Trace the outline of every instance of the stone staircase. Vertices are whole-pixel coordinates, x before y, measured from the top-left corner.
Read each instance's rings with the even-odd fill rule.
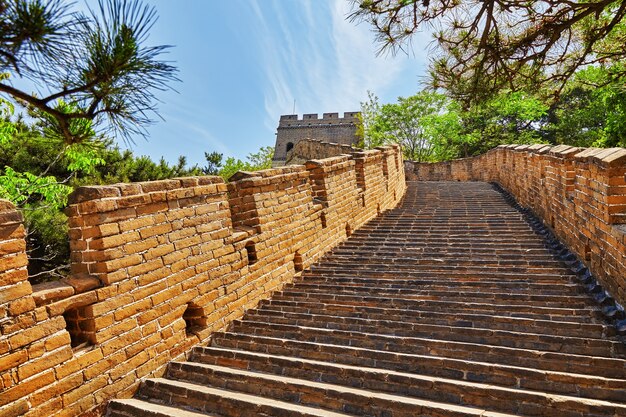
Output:
[[[486,416],[553,416],[557,417],[626,416],[626,346],[604,320],[600,308],[574,276],[546,247],[546,243],[490,183],[412,182],[401,205],[367,224],[301,277],[231,326],[228,332],[214,334],[209,345],[195,348],[188,362],[170,362],[166,377],[144,380],[135,399],[111,401],[108,412],[109,417],[152,416]]]

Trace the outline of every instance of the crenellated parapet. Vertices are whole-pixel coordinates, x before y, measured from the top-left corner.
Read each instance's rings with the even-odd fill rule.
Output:
[[[220,177],[206,176],[78,188],[71,197],[68,209],[72,276],[66,280],[31,286],[28,280],[25,232],[21,215],[9,202],[0,201],[0,406],[0,416],[99,416],[110,398],[131,397],[143,377],[162,376],[166,362],[185,356],[192,346],[207,340],[212,333],[223,329],[261,301],[294,280],[305,269],[379,213],[396,206],[404,193],[405,183],[400,148],[390,147],[367,152],[309,161],[303,164],[252,172],[238,172],[226,184]]]

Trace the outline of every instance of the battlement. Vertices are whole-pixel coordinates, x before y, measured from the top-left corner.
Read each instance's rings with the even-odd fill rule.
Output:
[[[339,113],[323,113],[321,119],[317,113],[303,114],[301,119],[297,114],[285,115],[280,115],[279,128],[319,125],[339,125],[348,124],[353,125],[359,122],[358,116],[360,112],[344,112],[343,117],[339,117]]]
[[[287,160],[287,155],[300,141],[308,139],[351,146],[358,143],[357,128],[360,122],[359,116],[360,112],[345,112],[341,118],[339,113],[323,113],[321,119],[317,113],[307,114],[303,114],[301,119],[297,114],[287,115],[281,115],[278,128],[273,161],[273,166],[281,166],[285,164]]]
[[[406,192],[401,149],[397,146],[370,152],[309,161],[305,164],[236,174],[226,184],[221,177],[204,176],[135,183],[80,187],[71,195],[68,210],[72,277],[60,281],[30,286],[27,273],[26,232],[21,214],[8,202],[0,199],[0,393],[0,416],[101,416],[108,399],[132,396],[142,378],[161,376],[168,361],[184,358],[193,346],[206,341],[212,333],[223,329],[285,285],[375,216],[396,206]]]

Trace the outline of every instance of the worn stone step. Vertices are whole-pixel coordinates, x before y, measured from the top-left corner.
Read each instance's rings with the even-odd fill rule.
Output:
[[[192,356],[192,361],[264,372],[284,372],[287,367],[296,375],[312,375],[317,379],[319,374],[313,368],[320,364],[330,364],[340,370],[344,364],[351,367],[373,369],[384,374],[388,371],[431,376],[470,382],[477,382],[507,387],[605,400],[621,403],[625,402],[626,379],[609,378],[572,373],[550,371],[488,363],[431,356],[407,354],[391,354],[387,352],[364,349],[346,346],[340,348],[330,345],[294,341],[258,340],[262,344],[242,343],[243,351],[236,348],[204,347],[195,349]],[[349,375],[340,371],[341,378],[350,381]],[[386,381],[391,378],[383,377]]]
[[[572,282],[574,275],[564,274],[531,274],[533,275],[514,273],[494,273],[485,271],[484,273],[469,273],[461,271],[421,271],[417,272],[409,271],[394,272],[367,270],[352,271],[347,268],[338,269],[334,268],[327,268],[324,266],[316,266],[312,269],[309,269],[303,272],[302,277],[323,277],[327,279],[350,277],[348,278],[391,279],[422,279],[437,280],[441,282],[452,281],[471,281],[476,282],[501,281],[530,282],[555,284]]]
[[[457,257],[451,258],[444,253],[439,256],[426,256],[406,255],[400,256],[396,253],[390,253],[386,256],[382,255],[373,256],[373,254],[360,256],[344,256],[332,255],[325,258],[323,263],[332,264],[345,264],[350,265],[354,263],[358,264],[362,267],[373,266],[384,264],[389,266],[392,265],[410,266],[423,265],[446,266],[451,263],[456,267],[476,267],[525,268],[537,268],[555,270],[553,269],[561,270],[565,273],[569,272],[561,263],[555,260],[546,261],[542,260],[535,261],[529,258],[523,259],[508,259],[468,257],[463,258]]]
[[[583,323],[532,319],[502,316],[474,314],[457,315],[435,311],[409,311],[397,309],[373,308],[352,309],[350,312],[336,306],[322,305],[318,303],[297,304],[274,302],[268,302],[261,303],[258,310],[265,313],[275,315],[282,315],[287,318],[295,314],[305,314],[319,316],[333,316],[343,319],[357,319],[380,322],[386,320],[392,320],[403,323],[437,325],[459,327],[482,328],[486,329],[516,331],[523,329],[531,333],[597,338],[601,338],[615,335],[614,327],[598,323]]]
[[[502,352],[511,354],[516,350],[530,350],[540,352],[560,353],[593,357],[618,358],[624,357],[624,343],[608,340],[604,340],[556,337],[508,332],[484,331],[484,336],[460,334],[449,329],[440,330],[434,335],[427,337],[403,335],[401,331],[391,331],[387,332],[383,329],[378,329],[377,333],[336,329],[321,326],[317,327],[315,322],[310,326],[287,324],[276,324],[248,320],[244,321],[235,321],[232,326],[232,330],[238,332],[265,336],[322,342],[338,344],[353,344],[365,347],[379,349],[387,344],[393,345],[395,349],[404,349],[412,344],[428,346],[436,341],[444,346],[448,346],[454,349],[470,348],[478,351],[490,351],[499,348],[507,348],[512,350]],[[489,334],[499,333],[497,340]],[[471,329],[461,329],[467,331]]]
[[[311,270],[315,271],[323,268],[326,270],[351,270],[355,272],[371,270],[376,272],[393,273],[401,273],[406,272],[427,274],[431,272],[452,272],[468,274],[479,274],[483,271],[488,274],[494,274],[512,273],[528,275],[541,274],[549,274],[570,275],[570,272],[561,267],[519,266],[464,265],[447,264],[442,262],[404,264],[400,263],[388,263],[348,264],[335,261],[331,262],[324,262],[323,267],[312,266]]]
[[[450,279],[446,280],[397,278],[391,279],[387,278],[353,277],[305,274],[294,283],[287,285],[288,289],[296,285],[302,287],[321,286],[364,287],[399,289],[444,290],[451,289],[485,291],[493,291],[520,292],[536,294],[546,294],[579,295],[586,292],[583,286],[576,283],[564,282],[539,282],[529,279],[523,281],[487,280],[470,280]]]
[[[218,416],[215,414],[210,415],[205,413],[199,413],[155,403],[136,399],[120,399],[110,401],[108,407],[107,417],[205,417]]]
[[[470,381],[458,378],[447,378],[429,374],[413,373],[406,370],[396,371],[381,368],[350,365],[329,361],[322,361],[237,351],[227,351],[208,348],[195,351],[191,363],[200,363],[246,371],[278,375],[375,391],[379,391],[437,401],[442,399],[444,391],[446,402],[470,406],[484,406],[488,409],[525,414],[519,407],[523,404],[535,409],[546,409],[550,396],[545,392],[522,388],[513,384],[499,384]],[[551,373],[552,385],[565,385],[570,392],[558,392],[562,400],[574,403],[577,411],[582,407],[581,402],[585,403],[585,399],[596,399],[592,395],[610,396],[602,399],[624,408],[626,399],[623,394],[626,387],[626,380],[608,380],[604,383],[598,378],[590,378],[586,380],[579,375]],[[190,362],[172,363],[168,371],[171,378],[178,378],[187,371],[186,367]],[[533,370],[518,369],[518,378]],[[594,383],[609,387],[605,392],[594,387]],[[591,407],[586,413],[594,412]]]
[[[152,399],[166,399],[173,404],[192,410],[207,413],[216,413],[223,417],[260,417],[281,416],[308,417],[345,417],[353,414],[338,413],[311,407],[307,407],[283,401],[279,401],[269,398],[232,391],[203,386],[182,381],[176,381],[163,378],[146,379],[142,384],[138,393],[139,398]]]
[[[347,317],[375,318],[379,316],[384,318],[397,317],[407,321],[437,320],[450,321],[457,321],[461,323],[472,323],[484,321],[496,326],[501,325],[507,325],[516,326],[518,322],[525,323],[536,323],[537,327],[564,328],[575,330],[588,329],[592,331],[600,331],[598,325],[603,329],[609,326],[601,320],[595,320],[586,315],[579,316],[540,314],[533,314],[529,317],[502,310],[471,312],[466,311],[459,314],[449,311],[443,311],[435,305],[431,310],[426,307],[418,308],[396,308],[384,306],[377,307],[373,306],[333,303],[320,304],[319,302],[297,301],[273,298],[261,302],[258,308],[262,309],[267,308],[271,310],[329,314]]]
[[[418,310],[427,309],[433,311],[448,311],[455,314],[474,313],[505,315],[533,318],[560,317],[559,320],[580,318],[586,320],[592,317],[601,319],[602,315],[598,308],[592,307],[586,309],[570,307],[566,308],[533,306],[526,304],[496,303],[498,302],[485,303],[457,301],[427,300],[414,300],[398,298],[389,299],[384,297],[344,295],[317,294],[313,297],[307,294],[293,294],[288,296],[277,292],[271,299],[279,301],[302,302],[316,302],[320,304],[328,304],[352,306],[388,307],[411,310]]]
[[[541,248],[521,250],[522,249],[503,250],[499,250],[495,248],[475,249],[467,249],[454,248],[454,252],[447,247],[445,252],[438,250],[434,250],[430,247],[424,247],[416,246],[393,250],[385,250],[373,247],[368,250],[364,248],[357,248],[353,249],[345,248],[335,249],[324,257],[324,259],[335,257],[352,257],[355,259],[361,259],[364,257],[382,257],[389,256],[401,258],[408,257],[427,257],[434,258],[443,257],[450,260],[459,259],[488,258],[496,258],[501,261],[510,259],[515,260],[521,258],[531,260],[534,262],[542,262],[558,260],[556,256],[546,253],[545,249]]]
[[[417,323],[405,323],[398,321],[382,320],[349,319],[325,315],[312,315],[292,313],[285,315],[281,313],[277,314],[271,314],[264,310],[246,312],[245,321],[235,322],[233,329],[250,328],[271,328],[285,325],[302,327],[310,330],[317,329],[342,330],[342,331],[416,338],[433,338],[461,342],[490,344],[520,348],[531,348],[548,351],[557,351],[573,353],[581,353],[598,356],[609,356],[615,353],[626,353],[626,347],[622,343],[609,340],[585,337],[561,336],[550,334],[530,333],[523,328],[513,331],[457,326],[432,325]]]
[[[345,412],[338,412],[314,407],[310,407],[270,398],[227,390],[212,388],[180,381],[176,381],[159,378],[146,380],[140,392],[144,395],[169,395],[172,401],[184,404],[188,407],[193,409],[195,404],[201,406],[205,409],[218,409],[223,417],[251,417],[255,416],[264,417],[291,416],[296,417],[321,417],[362,416],[362,406],[353,408],[346,406]],[[394,405],[398,409],[404,406],[404,410],[397,410],[392,416],[397,417],[412,417],[419,415],[438,417],[513,417],[512,415],[492,412],[482,409],[458,406],[436,402],[412,399],[407,400],[403,403],[394,403],[395,396],[379,394],[374,397],[369,396],[364,404],[369,407],[372,412],[367,415],[384,417],[390,415],[383,406],[376,406],[379,401]],[[353,393],[349,392],[347,397],[351,398]],[[311,396],[304,396],[306,401]]]
[[[484,248],[495,248],[497,245],[503,249],[516,249],[545,248],[545,241],[539,236],[524,239],[516,237],[502,237],[492,236],[476,238],[472,238],[465,236],[443,235],[439,237],[430,237],[418,236],[404,237],[393,234],[384,233],[379,236],[351,236],[351,239],[341,247],[346,248],[356,248],[371,245],[375,242],[377,246],[382,248],[405,247],[408,245],[418,245],[426,247],[439,248],[451,247]]]
[[[592,306],[597,303],[587,294],[576,291],[570,292],[554,290],[541,292],[530,290],[515,289],[506,291],[500,288],[463,288],[459,286],[449,286],[442,288],[432,288],[420,286],[380,286],[373,283],[366,285],[339,285],[316,283],[300,282],[285,287],[282,293],[289,294],[299,293],[314,294],[361,294],[365,295],[374,294],[381,296],[397,297],[408,299],[442,299],[453,300],[459,298],[464,300],[484,302],[489,301],[528,302],[539,305],[563,306],[584,305]]]
[[[543,237],[529,228],[525,230],[510,230],[500,229],[490,230],[470,229],[450,226],[450,228],[414,229],[404,228],[398,231],[391,227],[379,227],[370,231],[364,231],[360,230],[354,233],[354,237],[356,241],[363,239],[371,240],[378,239],[383,239],[383,241],[397,241],[404,238],[407,242],[418,241],[428,241],[432,239],[457,239],[462,238],[470,242],[491,241],[496,240],[500,241],[525,242],[543,242]]]
[[[313,299],[323,302],[334,301],[340,299],[363,305],[377,305],[386,301],[390,305],[418,305],[416,303],[431,301],[440,303],[441,297],[415,294],[411,295],[398,295],[391,297],[376,293],[376,296],[346,290],[333,293],[311,290],[306,292],[293,288],[277,292],[275,297],[282,297],[304,299]],[[532,296],[515,298],[510,296],[505,299],[472,299],[462,296],[450,296],[448,303],[453,302],[463,303],[472,308],[476,304],[485,304],[502,306],[505,310],[507,306],[514,307],[527,311],[537,307],[564,309],[592,309],[597,307],[592,298],[586,295],[572,296],[567,299],[545,296]]]
[[[442,255],[454,259],[458,258],[487,257],[496,257],[499,259],[508,259],[531,258],[538,261],[548,261],[557,260],[556,256],[547,252],[546,248],[522,249],[514,249],[506,250],[499,248],[481,248],[459,247],[446,248],[445,252],[441,250],[436,250],[430,246],[406,245],[402,247],[398,247],[393,250],[389,250],[372,246],[368,249],[363,247],[351,248],[343,246],[334,249],[324,258],[332,256],[353,256],[357,257],[366,256],[379,256],[389,254],[397,256],[410,256],[415,255],[437,257]]]
[[[487,364],[494,366],[533,369],[541,372],[548,371],[589,375],[604,378],[623,379],[626,371],[626,360],[617,358],[607,358],[537,351],[528,349],[520,349],[448,342],[439,340],[408,346],[399,341],[388,338],[377,344],[373,341],[354,340],[351,345],[349,338],[336,337],[323,340],[310,340],[229,332],[215,333],[211,340],[211,346],[285,355],[291,354],[294,350],[304,357],[311,359],[323,358],[327,354],[341,355],[343,361],[348,364],[386,366],[396,370],[415,370],[415,372],[426,372],[424,366],[429,363],[440,364],[445,362],[446,366],[455,361],[461,361],[464,368],[466,362]],[[439,375],[450,377],[458,376],[459,362],[451,367],[453,373],[446,373],[445,368],[440,368],[444,373]],[[465,377],[481,382],[490,377],[479,373],[470,374]],[[405,364],[407,368],[396,368],[396,363]],[[497,372],[490,371],[492,378],[497,378]]]
[[[324,376],[320,375],[321,382],[311,380],[273,374],[254,372],[208,364],[184,362],[173,362],[168,369],[168,375],[178,380],[243,392],[250,395],[262,395],[276,400],[297,403],[305,406],[322,408],[336,412],[343,412],[363,416],[389,416],[442,415],[456,416],[475,415],[489,415],[485,408],[458,405],[463,397],[461,393],[449,393],[437,392],[428,399],[413,396],[391,394],[378,390],[350,387],[324,381]],[[407,395],[414,391],[431,391],[439,388],[431,381],[427,381],[424,387],[406,387]],[[599,408],[596,401],[587,408]],[[376,384],[370,384],[375,389]],[[570,417],[567,413],[562,416]]]

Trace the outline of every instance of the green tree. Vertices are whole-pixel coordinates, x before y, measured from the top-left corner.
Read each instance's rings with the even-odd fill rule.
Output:
[[[470,156],[486,152],[490,149],[501,144],[529,144],[543,142],[543,131],[549,106],[538,98],[528,93],[520,91],[515,92],[503,91],[494,97],[484,102],[475,104],[468,110],[461,113],[463,129],[460,134],[462,135],[461,156]]]
[[[274,153],[274,148],[270,146],[265,147],[261,147],[258,152],[249,154],[244,161],[232,157],[228,157],[219,171],[219,175],[227,180],[238,171],[253,171],[271,168],[272,164],[272,160]]]
[[[360,122],[357,126],[357,136],[359,140],[358,146],[367,149],[371,149],[383,145],[385,141],[384,132],[378,130],[378,126],[375,121],[381,112],[381,106],[379,102],[379,99],[373,92],[369,91],[367,93],[368,97],[366,101],[359,104],[361,108],[358,117]]]
[[[145,134],[145,126],[152,121],[151,115],[156,113],[155,92],[169,88],[169,83],[175,79],[176,68],[159,58],[168,47],[147,45],[148,33],[156,19],[155,9],[137,0],[99,0],[98,7],[89,10],[87,14],[71,10],[72,3],[61,0],[14,0],[0,2],[0,73],[29,78],[39,90],[48,92],[41,96],[18,89],[9,83],[6,76],[0,80],[0,92],[13,98],[33,115],[39,117],[46,130],[46,137],[58,137],[68,144],[80,143],[93,137],[96,132],[118,134],[127,139],[134,133]]]
[[[586,2],[566,1],[477,1],[377,0],[353,0],[354,7],[350,18],[357,21],[367,21],[372,25],[381,49],[404,50],[414,33],[425,29],[433,31],[438,47],[431,69],[434,86],[442,86],[463,102],[480,101],[504,88],[516,91],[540,83],[553,92],[561,90],[566,82],[578,69],[594,63],[609,60],[616,62],[626,59],[626,51],[623,47],[626,36],[622,23],[626,14],[626,1],[604,0]]]
[[[202,168],[202,172],[206,175],[218,175],[221,167],[223,163],[223,154],[214,151],[210,153],[206,152],[204,153],[207,163],[206,167]]]
[[[458,112],[454,104],[443,95],[435,92],[423,91],[407,98],[399,97],[397,103],[383,104],[366,130],[366,137],[374,138],[369,141],[375,144],[382,143],[396,143],[401,145],[406,159],[418,161],[432,161],[446,159],[454,156],[456,143],[460,129],[460,120]]]
[[[626,90],[624,86],[626,82],[626,77],[617,75],[622,72],[622,64],[617,64],[610,66],[592,66],[579,71],[567,85],[563,93],[550,109],[550,125],[548,129],[550,140],[554,142],[586,147],[603,147],[626,146]]]

